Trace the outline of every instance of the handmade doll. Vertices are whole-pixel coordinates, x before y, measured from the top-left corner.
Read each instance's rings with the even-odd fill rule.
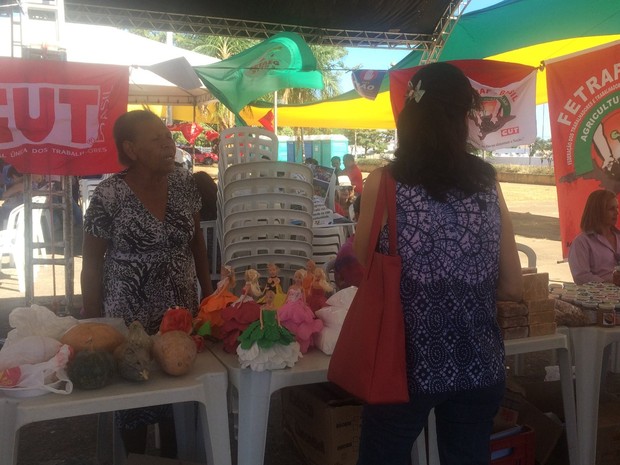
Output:
[[[242,290],[241,295],[235,302],[222,310],[221,315],[224,322],[221,328],[220,336],[223,341],[223,349],[227,352],[231,353],[235,352],[238,345],[238,339],[242,331],[246,329],[250,323],[254,322],[260,318],[260,305],[253,299],[260,296],[262,292],[258,281],[260,277],[259,273],[253,269],[248,269],[245,273],[245,284]]]
[[[319,267],[317,267],[314,272],[314,278],[310,290],[310,294],[307,299],[308,306],[315,312],[324,306],[327,299],[326,293],[332,293],[333,288],[327,281],[325,273],[323,269]]]
[[[306,298],[309,296],[314,278],[314,273],[316,269],[316,263],[312,260],[308,260],[306,267],[306,275],[302,282],[302,286],[305,292]]]
[[[322,320],[316,318],[313,312],[306,303],[305,294],[302,284],[303,280],[306,275],[306,271],[302,269],[295,271],[292,285],[288,289],[286,301],[278,311],[278,316],[282,325],[294,334],[298,343],[302,354],[307,352],[313,341],[313,335],[321,330],[323,326]]]
[[[239,344],[237,351],[241,368],[249,367],[255,371],[263,371],[269,369],[279,369],[293,366],[301,356],[299,344],[292,333],[281,325],[278,316],[278,311],[272,307],[275,293],[269,289],[264,296],[265,302],[260,311],[260,318],[249,325],[239,338]]]
[[[231,291],[235,285],[235,280],[234,275],[230,266],[224,265],[221,269],[221,278],[217,285],[216,290],[210,295],[203,299],[200,305],[199,311],[194,321],[194,327],[199,328],[209,321],[211,328],[221,327],[224,322],[221,316],[221,311],[229,305],[238,299]]]
[[[263,297],[257,302],[261,303],[265,303],[265,297],[268,291],[272,291],[274,293],[273,302],[273,308],[277,309],[283,304],[286,299],[286,296],[283,291],[281,285],[281,281],[279,277],[278,278],[279,269],[277,265],[273,263],[269,263],[267,267],[269,275],[267,281],[263,290]]]

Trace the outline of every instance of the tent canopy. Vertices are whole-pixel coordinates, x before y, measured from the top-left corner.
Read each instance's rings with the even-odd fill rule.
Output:
[[[491,7],[463,15],[457,23],[440,56],[440,61],[485,58],[534,66],[538,66],[544,61],[615,41],[620,39],[620,2],[616,0],[593,0],[586,2],[582,0],[506,0]],[[374,101],[362,98],[354,90],[336,98],[312,104],[278,107],[278,125],[283,126],[350,128],[395,128],[389,96],[389,87],[387,77],[382,84],[382,91]],[[244,113],[244,118],[248,124],[259,125],[257,120],[265,114],[270,105],[265,103],[253,106]],[[546,74],[543,69],[537,75],[537,104],[547,102]],[[415,50],[394,67],[399,69],[412,67],[420,64],[421,52]]]
[[[438,24],[447,17],[446,10],[460,3],[452,0],[314,0],[305,2],[286,0],[264,0],[257,2],[242,0],[215,1],[187,0],[180,2],[172,2],[165,0],[108,0],[104,2],[97,0],[66,0],[65,7],[67,20],[74,22],[92,22],[126,28],[137,27],[178,32],[227,35],[263,40],[278,32],[288,31],[300,34],[307,43],[315,44],[355,46],[411,47],[414,42],[426,41],[430,42]]]

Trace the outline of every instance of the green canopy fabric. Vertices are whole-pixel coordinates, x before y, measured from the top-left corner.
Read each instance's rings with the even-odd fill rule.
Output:
[[[440,56],[440,61],[484,58],[536,66],[549,59],[566,55],[620,39],[620,0],[505,0],[497,4],[462,16],[447,41]],[[395,128],[389,101],[389,81],[385,78],[376,101],[365,100],[352,90],[335,98],[304,105],[281,105],[278,109],[278,123],[282,126],[349,128]],[[253,118],[263,116],[270,104],[258,103],[246,109],[243,114],[247,122],[258,125]],[[418,66],[423,52],[415,50],[399,62],[393,69],[402,69]],[[546,74],[541,70],[537,80],[537,104],[546,102]]]

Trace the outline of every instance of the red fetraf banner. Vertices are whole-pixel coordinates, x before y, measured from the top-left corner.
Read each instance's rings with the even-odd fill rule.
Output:
[[[0,156],[22,173],[38,174],[85,175],[118,172],[122,167],[118,162],[112,134],[112,127],[117,117],[127,111],[128,85],[128,67],[41,60],[34,61],[21,59],[0,58]]]
[[[475,147],[490,151],[504,147],[513,147],[534,142],[536,135],[536,107],[535,98],[536,68],[519,64],[487,60],[459,60],[447,62],[462,70],[469,79],[473,88],[477,90],[482,100],[482,109],[470,115],[469,128],[469,140]],[[390,95],[395,121],[405,105],[405,100],[408,89],[408,83],[420,67],[390,71]]]
[[[574,238],[580,231],[580,221],[588,195],[595,189],[608,189],[616,193],[620,192],[620,42],[610,46],[552,62],[546,64],[548,97],[555,175],[556,179],[563,255],[567,256],[569,246]]]

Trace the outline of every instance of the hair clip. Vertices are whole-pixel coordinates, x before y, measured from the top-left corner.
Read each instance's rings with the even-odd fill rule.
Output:
[[[421,88],[422,82],[423,81],[419,80],[412,92],[413,99],[414,99],[416,103],[419,103],[421,99],[425,93],[425,90]]]

